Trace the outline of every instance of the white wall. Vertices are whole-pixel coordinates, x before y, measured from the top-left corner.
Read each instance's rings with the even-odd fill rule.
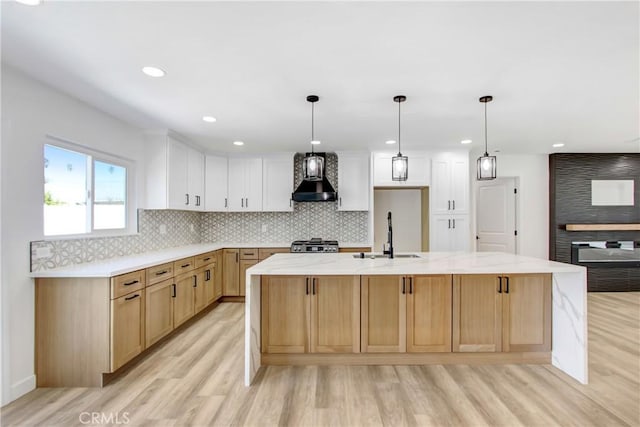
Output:
[[[2,257],[1,261],[2,345],[2,405],[35,388],[34,363],[34,282],[29,276],[29,241],[43,239],[43,144],[47,134],[105,152],[117,154],[136,162],[136,194],[143,194],[143,140],[141,131],[90,106],[40,83],[2,63],[2,101],[1,214]]]
[[[401,252],[421,252],[421,189],[374,189],[374,252],[382,251],[382,245],[387,242],[387,212],[392,211],[393,241],[394,251]]]
[[[548,155],[544,154],[516,155],[502,155],[497,153],[497,171],[499,177],[517,177],[519,182],[519,197],[516,218],[518,234],[517,245],[517,254],[522,255],[548,259],[549,237],[549,184]],[[472,181],[472,235],[475,236],[476,225],[475,220],[475,173],[475,167],[478,153],[470,154],[470,166]]]

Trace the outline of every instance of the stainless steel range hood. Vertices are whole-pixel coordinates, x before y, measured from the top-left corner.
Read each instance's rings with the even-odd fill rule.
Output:
[[[311,181],[303,180],[292,194],[292,200],[299,202],[324,202],[337,201],[338,197],[337,193],[327,178],[325,173],[321,181]],[[325,153],[313,153],[324,158],[326,164],[326,157]],[[304,155],[308,155],[311,153],[307,153]]]

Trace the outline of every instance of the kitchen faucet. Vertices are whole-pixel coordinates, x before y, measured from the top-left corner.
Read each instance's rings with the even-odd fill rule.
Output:
[[[388,250],[385,250],[385,245],[383,245],[383,253],[384,255],[388,255],[390,259],[394,258],[393,242],[392,223],[392,214],[389,210],[387,220],[388,218],[388,240],[387,244],[388,246]]]

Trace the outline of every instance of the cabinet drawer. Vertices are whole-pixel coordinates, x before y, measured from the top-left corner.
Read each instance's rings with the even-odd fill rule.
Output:
[[[194,268],[194,257],[189,257],[173,262],[174,268],[174,274],[176,275],[193,270]]]
[[[257,248],[243,248],[245,249],[240,249],[240,259],[245,260],[256,260],[258,259],[259,251]]]
[[[258,252],[260,261],[261,260],[263,260],[269,257],[274,254],[279,253],[290,253],[290,249],[291,248],[288,247],[284,248],[260,248]]]
[[[173,276],[174,264],[175,263],[171,262],[151,267],[146,270],[146,275],[148,279],[147,286],[157,283],[161,281],[169,278]]]
[[[194,257],[195,268],[199,268],[203,266],[211,264],[215,264],[215,256],[214,252],[208,252],[208,253],[198,255],[198,256]]]
[[[139,270],[113,277],[111,280],[111,298],[113,299],[141,289],[145,287],[145,270]]]

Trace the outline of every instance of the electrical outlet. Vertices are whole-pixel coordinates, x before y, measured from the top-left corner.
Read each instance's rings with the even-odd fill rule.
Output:
[[[38,259],[47,258],[51,256],[51,251],[50,247],[42,247],[40,248],[36,248],[35,253],[35,259]]]
[[[266,224],[262,224],[262,225],[261,229],[262,233],[266,233],[267,231],[267,226]]]
[[[165,224],[161,224],[159,227],[159,233],[162,234],[167,234],[167,226]]]

